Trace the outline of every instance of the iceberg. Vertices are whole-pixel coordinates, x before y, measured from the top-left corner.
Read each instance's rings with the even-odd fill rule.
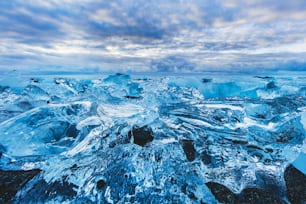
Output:
[[[9,203],[178,203],[306,203],[305,183],[306,123],[306,84],[303,76],[254,76],[248,75],[230,76],[204,75],[180,76],[150,76],[116,74],[102,77],[45,76],[11,79],[4,78],[0,80],[0,202]]]

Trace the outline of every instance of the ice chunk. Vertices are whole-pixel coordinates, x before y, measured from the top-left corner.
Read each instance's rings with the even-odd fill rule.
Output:
[[[125,97],[130,98],[138,98],[140,97],[143,90],[144,89],[140,87],[138,83],[136,83],[132,82],[134,83],[129,83],[128,86],[128,93],[126,94],[129,94]]]
[[[9,120],[5,121],[0,124],[0,131],[4,135],[0,138],[0,142],[5,148],[7,154],[15,156],[40,155],[57,154],[66,150],[70,147],[78,140],[79,132],[76,128],[76,124],[78,120],[83,119],[89,114],[90,108],[90,103],[86,102],[80,102],[80,103],[46,106],[30,110]]]
[[[34,85],[29,85],[24,88],[23,94],[28,96],[29,97],[33,98],[31,99],[40,100],[49,100],[50,97],[48,93],[39,87]]]
[[[119,105],[101,104],[100,106],[99,104],[98,111],[99,115],[106,115],[109,117],[130,117],[144,112],[144,108],[142,106],[133,104],[123,104]]]
[[[208,86],[203,87],[201,91],[205,98],[221,98],[232,97],[239,94],[241,91],[241,87],[234,82],[227,82],[225,83],[211,83],[206,85]]]
[[[298,170],[302,172],[306,175],[306,154],[305,152],[301,152],[300,154],[294,162],[292,163],[294,167],[298,169]]]
[[[77,124],[77,129],[80,130],[85,127],[92,126],[97,126],[101,125],[103,121],[101,121],[100,117],[94,116],[90,116],[92,117],[88,117],[81,121]]]
[[[107,77],[103,80],[106,83],[113,84],[122,85],[126,85],[130,80],[131,79],[130,76],[125,74],[118,73],[114,75],[111,75]]]
[[[254,203],[263,201],[269,203],[283,203],[283,199],[294,202],[302,200],[303,179],[305,174],[305,137],[306,121],[305,77],[265,77],[213,75],[171,76],[134,77],[123,74],[114,74],[100,79],[94,76],[60,76],[55,78],[48,76],[32,76],[33,80],[29,79],[0,79],[0,171],[15,171],[17,179],[26,170],[41,169],[38,175],[25,180],[26,184],[16,183],[14,191],[4,190],[3,195],[9,195],[9,199],[17,203],[95,203],[99,202],[106,203],[201,203],[236,202]],[[4,179],[9,174],[1,174],[0,179]],[[10,177],[13,182],[15,177]]]

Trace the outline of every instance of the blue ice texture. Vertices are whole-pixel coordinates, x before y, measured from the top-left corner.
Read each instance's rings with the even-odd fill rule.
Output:
[[[15,196],[13,201],[22,203],[37,202],[62,203],[62,202],[85,203],[219,203],[205,184],[211,181],[225,185],[234,193],[238,193],[247,187],[261,187],[260,176],[262,172],[273,176],[279,181],[278,185],[285,188],[283,171],[290,163],[306,175],[306,76],[278,76],[274,77],[243,75],[235,76],[207,76],[203,75],[189,76],[131,76],[124,73],[98,77],[48,76],[8,78],[3,76],[0,80],[0,170],[26,170],[41,169],[40,174],[21,188]]]

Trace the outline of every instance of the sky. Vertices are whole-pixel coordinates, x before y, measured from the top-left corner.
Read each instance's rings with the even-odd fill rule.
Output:
[[[122,72],[126,71],[143,72],[192,72],[238,70],[246,71],[259,70],[306,70],[306,1],[302,0],[225,0],[114,0],[110,1],[82,0],[0,0],[0,70],[50,70],[57,71],[64,70],[68,71],[85,70]]]

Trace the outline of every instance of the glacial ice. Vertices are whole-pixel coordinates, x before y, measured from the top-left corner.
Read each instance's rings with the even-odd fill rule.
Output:
[[[306,176],[306,156],[305,149],[304,147],[304,152],[301,152],[300,154],[292,164],[299,170],[305,174]]]
[[[292,201],[291,195],[295,195],[287,181],[291,180],[285,174],[285,170],[295,173],[294,167],[305,175],[306,131],[306,86],[305,77],[301,76],[286,77],[282,76],[269,77],[244,75],[234,76],[185,76],[147,77],[116,74],[110,76],[98,77],[41,76],[37,78],[26,77],[14,79],[0,78],[0,177],[12,177],[11,183],[6,183],[1,189],[15,188],[14,192],[5,192],[5,196],[0,195],[0,202],[33,203],[41,202],[58,203],[64,202],[85,203],[217,203],[227,199],[249,202],[257,196],[272,202]]]

